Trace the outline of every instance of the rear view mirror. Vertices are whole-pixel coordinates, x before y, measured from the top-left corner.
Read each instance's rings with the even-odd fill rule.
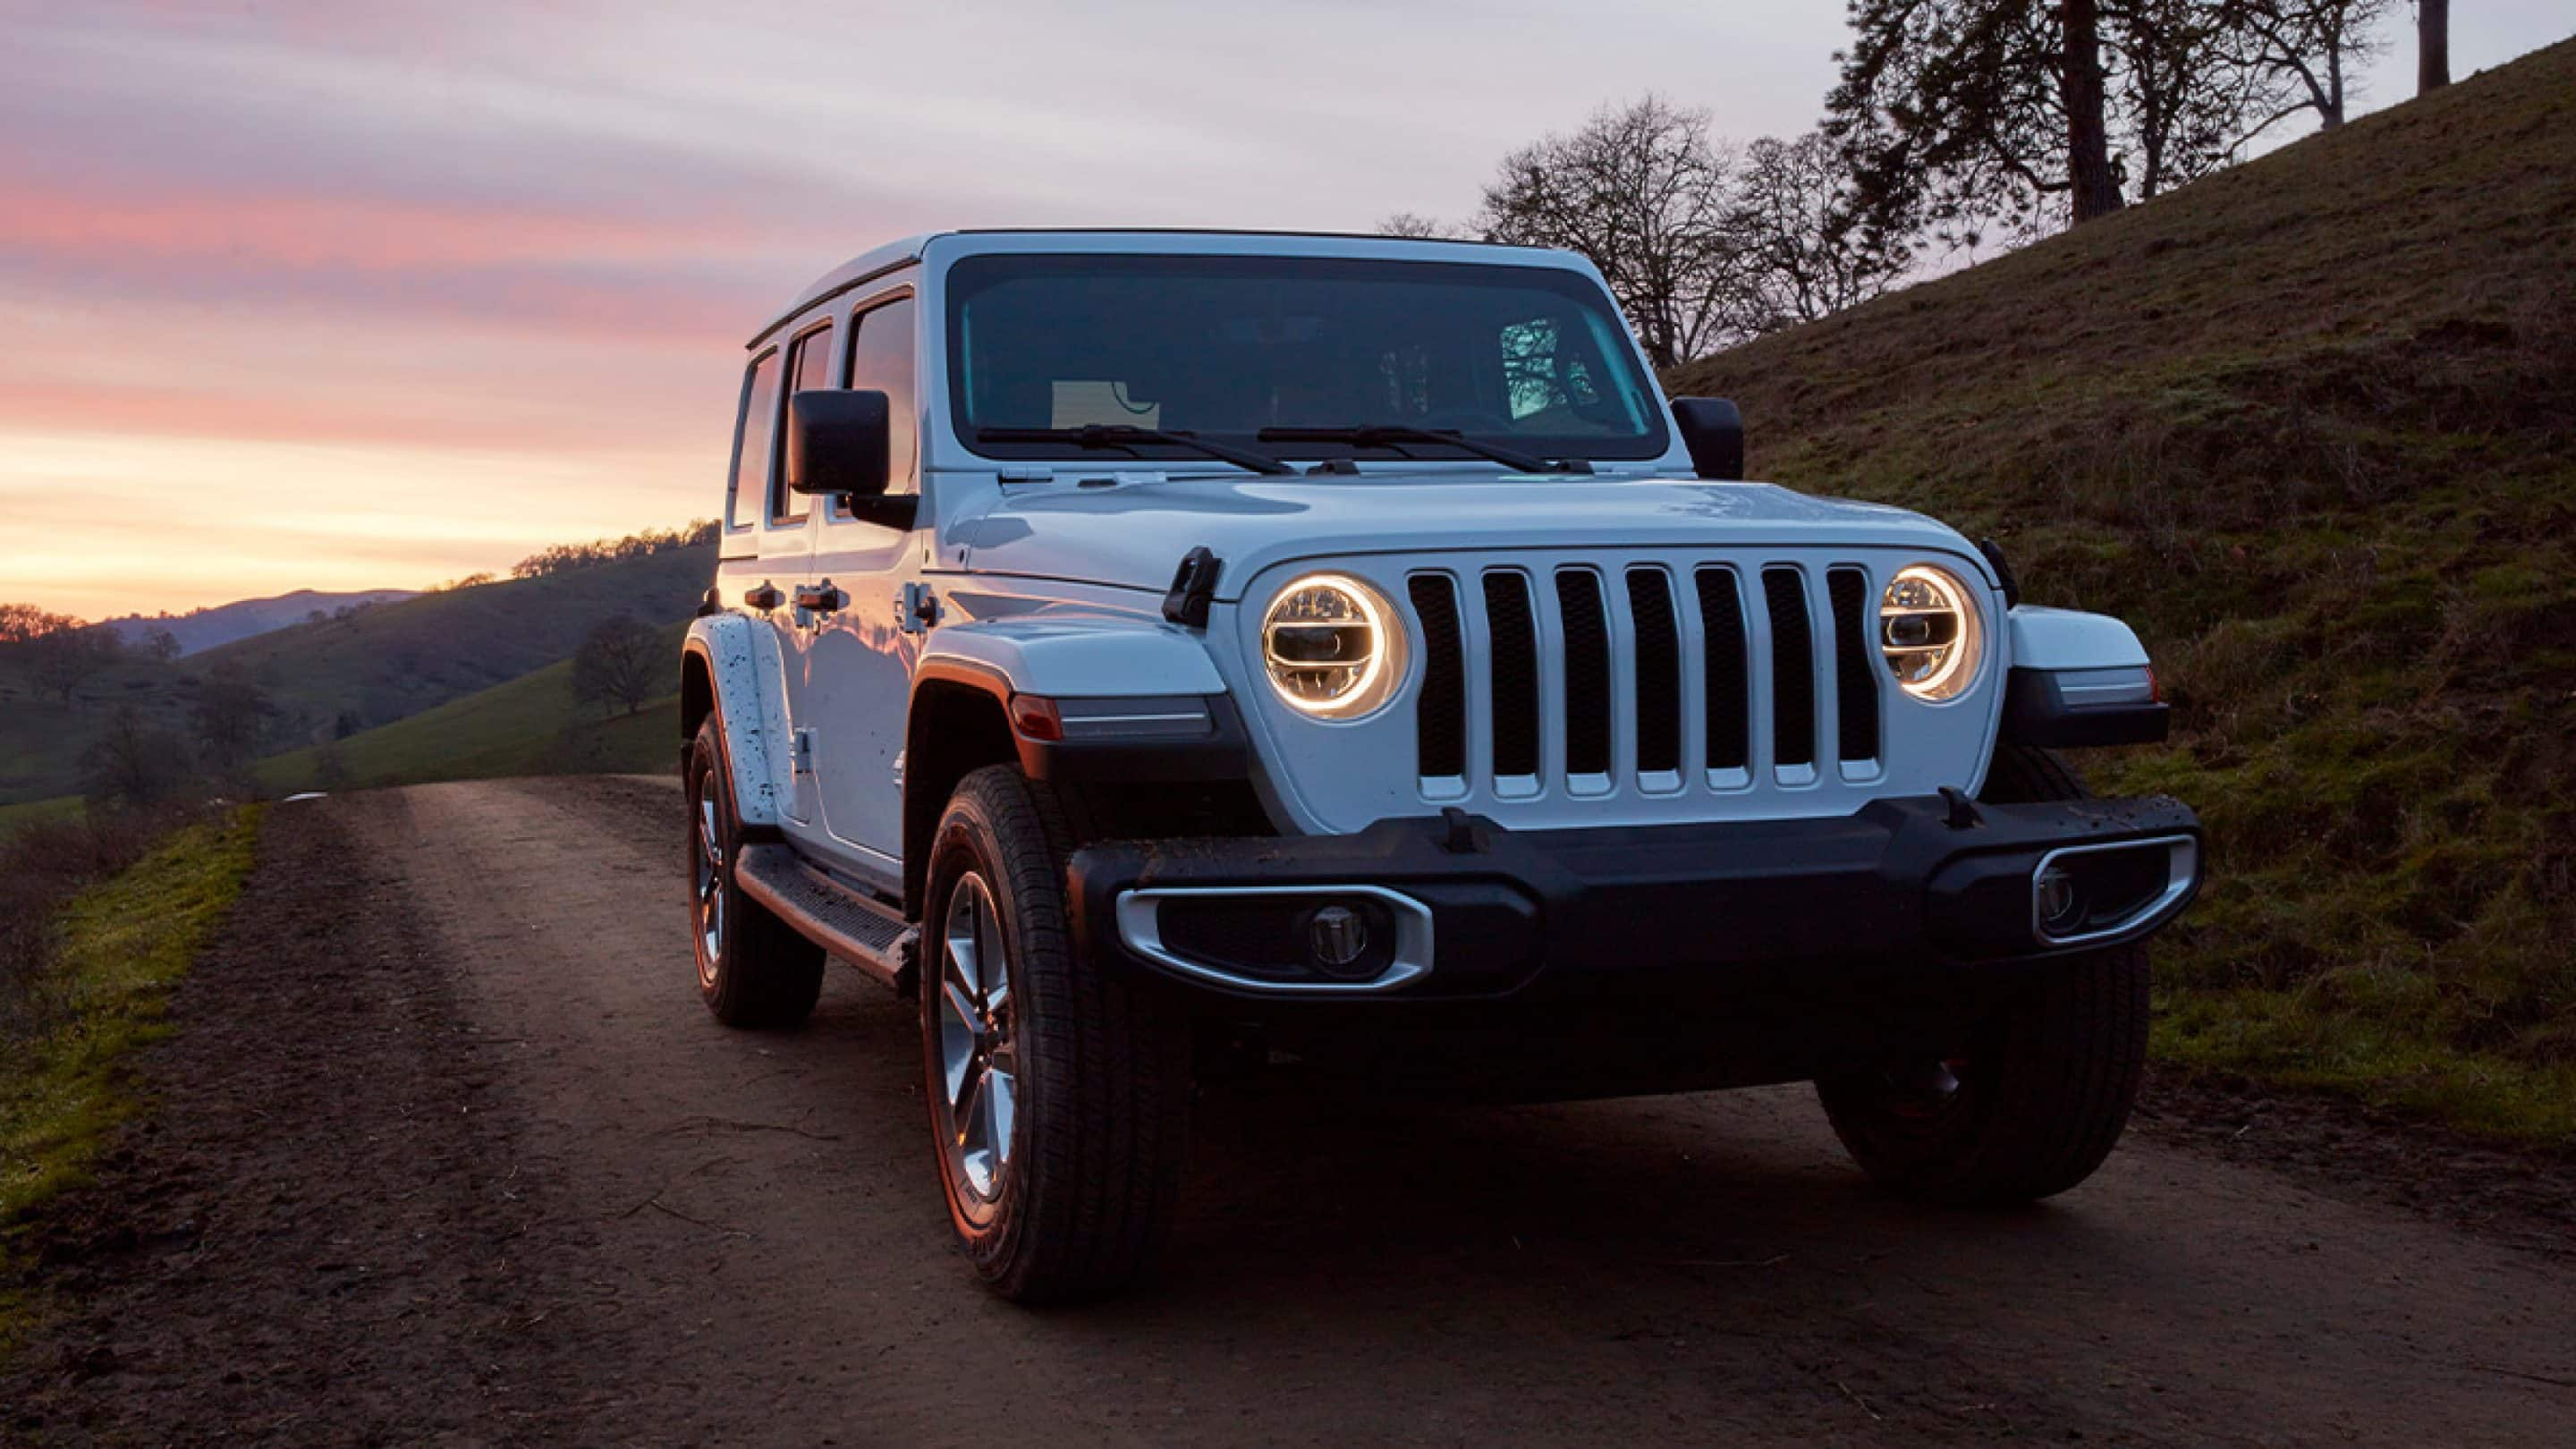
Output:
[[[882,497],[890,479],[890,423],[888,395],[880,390],[801,390],[790,396],[785,445],[787,487],[799,494],[836,494],[864,498]]]
[[[1739,410],[1731,400],[1720,398],[1685,398],[1672,401],[1671,410],[1698,478],[1721,481],[1738,481],[1744,477],[1743,431]]]

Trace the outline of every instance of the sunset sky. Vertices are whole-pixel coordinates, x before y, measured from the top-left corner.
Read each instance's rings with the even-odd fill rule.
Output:
[[[1463,217],[1504,150],[1648,89],[1715,111],[1722,132],[1790,134],[1814,123],[1843,33],[1840,0],[1740,6],[1689,0],[1451,5],[1404,0],[773,6],[489,0],[397,5],[345,0],[0,0],[0,596],[90,616],[191,607],[297,588],[415,587],[508,563],[538,547],[713,514],[742,342],[803,284],[841,259],[894,236],[958,225],[1115,223],[1362,230],[1397,209]],[[2566,0],[2466,0],[2455,19],[2454,72],[2463,76],[2566,35]],[[2400,100],[2411,86],[2413,46],[2399,5],[2363,106]]]

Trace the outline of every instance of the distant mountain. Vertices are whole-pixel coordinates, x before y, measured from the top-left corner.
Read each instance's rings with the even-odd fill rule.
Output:
[[[105,621],[127,645],[141,646],[154,631],[166,630],[176,638],[183,656],[309,621],[313,614],[335,615],[340,609],[399,602],[416,596],[415,591],[385,590],[334,593],[300,589],[281,596],[244,600],[203,609],[181,616],[149,617],[137,615]]]

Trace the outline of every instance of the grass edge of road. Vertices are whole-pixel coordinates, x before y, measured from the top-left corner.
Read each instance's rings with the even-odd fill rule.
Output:
[[[64,1018],[0,1062],[0,1353],[8,1352],[28,1328],[33,1306],[11,1283],[23,1270],[16,1258],[43,1206],[84,1181],[114,1128],[137,1112],[140,1101],[130,1059],[136,1050],[170,1030],[164,1018],[170,991],[218,928],[250,875],[263,806],[245,806],[178,828],[132,866],[73,895],[59,910],[53,973],[69,1007]]]

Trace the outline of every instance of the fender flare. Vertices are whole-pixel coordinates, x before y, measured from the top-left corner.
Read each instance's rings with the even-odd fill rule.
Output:
[[[2148,666],[2150,657],[2131,626],[2116,617],[2024,603],[2008,610],[2008,663],[2013,667],[2048,671]]]
[[[2008,670],[2000,738],[2019,744],[2055,748],[2148,744],[2168,738],[2170,709],[2160,701],[2149,656],[2133,630],[2122,620],[2098,614],[2025,605],[2009,610]]]
[[[784,706],[783,661],[774,634],[764,623],[739,614],[723,613],[694,620],[684,642],[684,656],[701,660],[707,669],[740,824],[746,831],[773,832],[778,828],[784,802],[792,797],[791,750]]]
[[[997,682],[1001,692],[1063,697],[1102,698],[1226,694],[1228,688],[1198,636],[1172,625],[1125,617],[1070,618],[1058,617],[990,620],[946,626],[931,632],[915,672],[915,684],[937,671],[953,678],[962,673]]]

